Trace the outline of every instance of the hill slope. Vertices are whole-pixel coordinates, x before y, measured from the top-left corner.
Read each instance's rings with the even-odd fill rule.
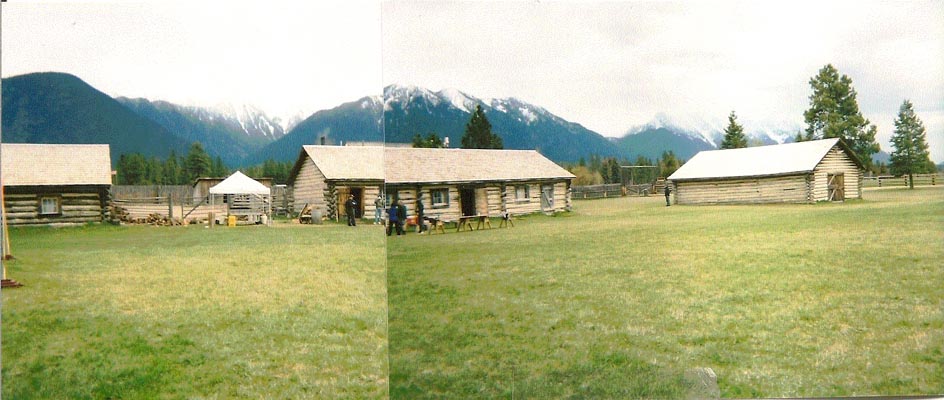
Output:
[[[165,157],[172,148],[182,155],[188,147],[188,142],[174,135],[160,125],[133,112],[114,99],[92,87],[80,79],[70,74],[49,72],[28,74],[2,79],[2,123],[3,141],[13,143],[45,143],[110,144],[113,164],[122,153],[140,152],[148,156]]]

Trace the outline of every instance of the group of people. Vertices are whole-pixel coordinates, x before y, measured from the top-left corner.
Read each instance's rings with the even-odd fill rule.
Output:
[[[388,236],[392,235],[395,230],[398,236],[405,234],[404,228],[407,218],[407,208],[395,197],[390,206],[386,211],[388,218],[387,230],[386,231]],[[344,206],[348,226],[356,226],[356,216],[357,204],[354,195],[350,195]],[[426,233],[428,229],[425,222],[424,211],[424,207],[421,196],[416,199],[416,221],[420,234]],[[374,224],[381,224],[382,212],[385,202],[382,196],[378,196],[374,202],[375,209]]]

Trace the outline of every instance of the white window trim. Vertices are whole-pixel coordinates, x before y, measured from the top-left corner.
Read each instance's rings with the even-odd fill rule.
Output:
[[[40,207],[39,212],[40,215],[61,215],[61,198],[57,196],[41,196],[39,202]],[[45,204],[46,200],[52,200],[54,204],[54,210],[50,212],[45,211]]]
[[[432,208],[449,208],[449,188],[430,188],[429,191],[430,204]],[[433,194],[439,192],[443,192],[442,202],[436,202],[436,196]]]

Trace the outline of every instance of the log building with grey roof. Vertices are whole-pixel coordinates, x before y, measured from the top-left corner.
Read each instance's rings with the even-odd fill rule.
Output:
[[[574,176],[536,151],[524,150],[436,149],[368,146],[349,147],[329,146],[304,146],[292,171],[290,182],[294,189],[295,207],[296,213],[308,204],[331,218],[339,218],[339,205],[352,193],[360,206],[358,212],[367,215],[373,215],[375,198],[384,192],[387,206],[393,198],[399,198],[413,215],[417,197],[423,202],[426,215],[446,220],[455,220],[461,216],[478,215],[499,216],[504,213],[521,214],[570,210],[570,185]]]
[[[700,152],[667,178],[672,184],[676,204],[810,203],[821,201],[839,201],[862,197],[862,177],[863,165],[843,141],[835,138],[786,144]]]
[[[112,177],[109,146],[105,144],[1,144],[0,149],[0,180],[3,186],[4,216],[9,225],[53,225],[82,224],[92,222],[103,222],[107,214]]]

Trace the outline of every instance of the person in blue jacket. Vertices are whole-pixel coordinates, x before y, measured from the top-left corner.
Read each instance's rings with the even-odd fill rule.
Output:
[[[404,234],[403,229],[403,222],[400,217],[400,207],[398,199],[394,199],[390,207],[387,211],[388,216],[387,237],[391,235],[393,230],[396,230],[397,235],[401,235]]]

